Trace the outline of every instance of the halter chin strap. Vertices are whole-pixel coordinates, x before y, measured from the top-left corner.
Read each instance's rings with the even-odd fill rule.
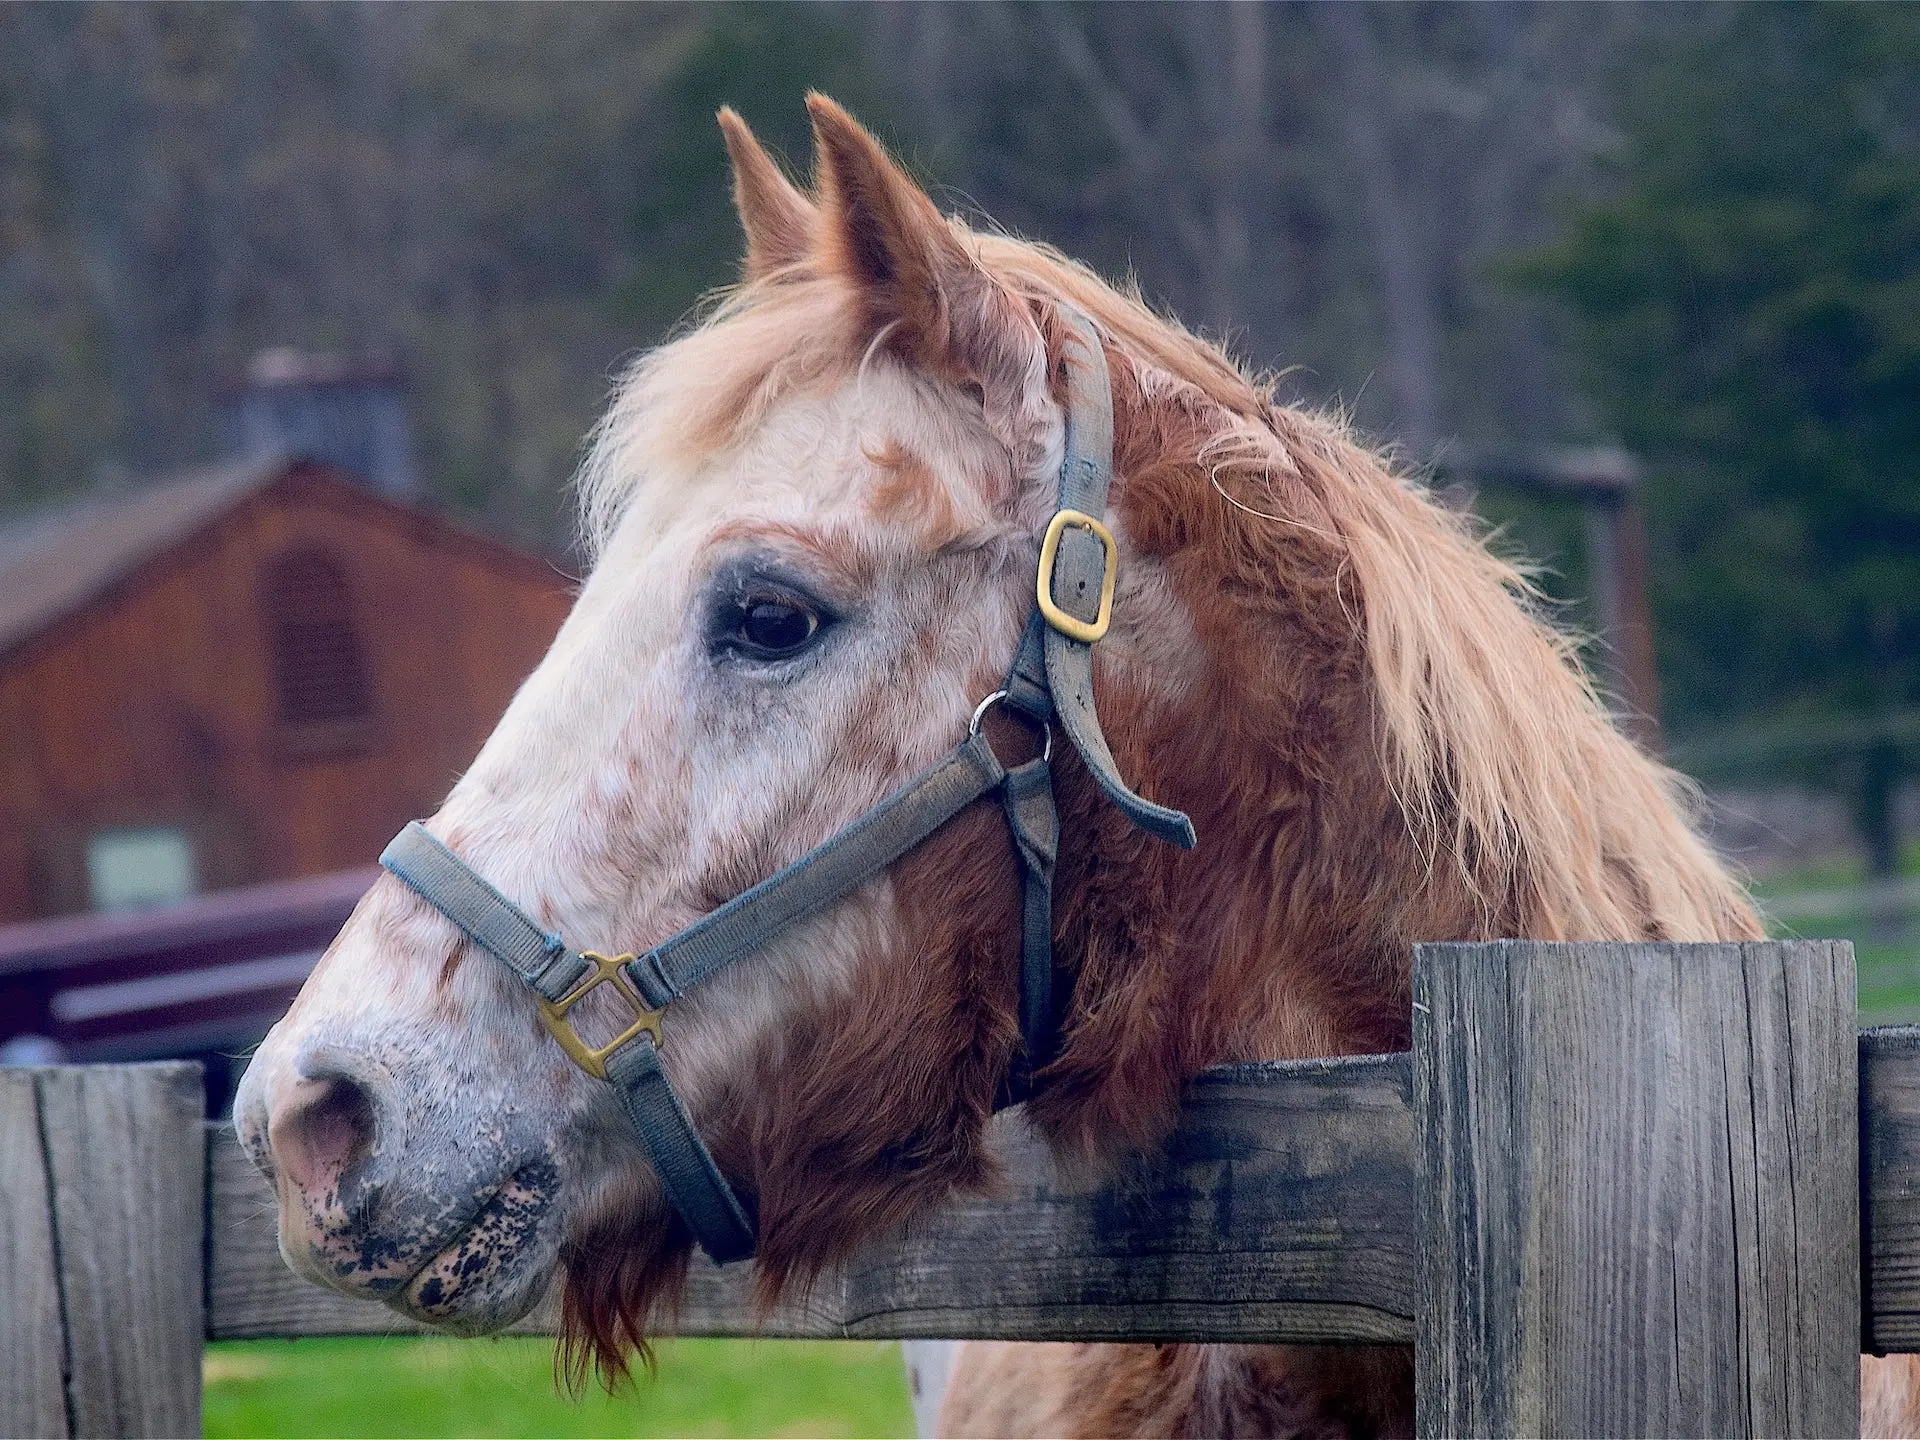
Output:
[[[1003,1104],[1029,1096],[1035,1074],[1054,1058],[1058,1017],[1053,980],[1051,896],[1059,833],[1049,770],[1052,720],[1056,717],[1105,794],[1142,829],[1186,848],[1196,843],[1189,817],[1140,798],[1122,782],[1099,725],[1092,689],[1092,649],[1109,625],[1117,571],[1117,547],[1102,518],[1112,473],[1112,404],[1108,372],[1098,333],[1086,315],[1061,308],[1082,358],[1069,366],[1067,436],[1058,507],[1043,542],[1032,616],[1004,688],[980,703],[965,740],[935,766],[800,859],[643,954],[612,957],[575,950],[541,927],[417,822],[408,824],[382,854],[381,863],[487,952],[508,966],[536,995],[542,1022],[576,1064],[614,1087],[677,1212],[715,1262],[751,1257],[757,1229],[751,1212],[720,1171],[661,1066],[662,1013],[692,988],[881,873],[976,801],[998,790],[1022,873],[1021,1045],[1000,1095]],[[986,711],[1002,700],[1048,736],[1042,756],[1008,769],[979,732]],[[604,985],[620,993],[634,1014],[624,1031],[598,1048],[582,1040],[567,1016],[581,998]]]

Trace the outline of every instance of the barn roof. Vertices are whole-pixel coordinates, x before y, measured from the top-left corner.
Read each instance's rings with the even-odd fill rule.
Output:
[[[238,503],[294,470],[312,468],[293,456],[272,455],[188,469],[128,492],[93,497],[0,523],[0,656],[92,601],[135,568],[190,537]],[[545,568],[542,562],[465,531],[425,511],[365,494],[364,502],[375,510],[405,517],[490,558]],[[360,498],[358,487],[340,487]]]
[[[197,468],[130,493],[91,497],[0,525],[0,653],[82,605],[135,566],[188,536],[234,503],[278,476],[287,466],[285,458],[271,457]]]

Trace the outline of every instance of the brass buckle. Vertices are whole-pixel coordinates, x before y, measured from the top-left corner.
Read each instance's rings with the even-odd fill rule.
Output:
[[[1118,568],[1117,544],[1113,535],[1099,519],[1080,511],[1064,508],[1055,512],[1044,534],[1038,568],[1037,601],[1042,614],[1053,628],[1068,637],[1089,644],[1098,641],[1106,634],[1110,625]],[[1069,527],[1084,530],[1099,539],[1104,549],[1104,571],[1098,613],[1092,622],[1082,620],[1057,606],[1052,593],[1054,568],[1063,533]]]
[[[558,1002],[536,995],[541,1022],[572,1060],[595,1079],[607,1080],[606,1060],[642,1032],[650,1034],[657,1049],[663,1046],[662,1019],[665,1010],[652,1009],[621,968],[637,958],[631,954],[612,957],[586,950],[581,957],[594,965],[594,972]],[[570,1010],[589,993],[610,982],[639,1015],[625,1031],[604,1046],[591,1047],[578,1034],[566,1018]]]

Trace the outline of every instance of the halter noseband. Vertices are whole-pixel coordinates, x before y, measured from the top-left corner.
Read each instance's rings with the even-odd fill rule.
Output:
[[[541,1020],[568,1056],[586,1072],[613,1085],[675,1209],[717,1263],[752,1256],[756,1224],[702,1142],[660,1063],[664,1010],[688,990],[882,872],[977,800],[998,790],[1022,871],[1021,1047],[1001,1092],[1005,1104],[1027,1098],[1034,1074],[1054,1057],[1057,1017],[1053,994],[1051,891],[1059,836],[1049,768],[1056,718],[1106,795],[1145,831],[1189,849],[1196,841],[1188,816],[1138,797],[1121,779],[1099,725],[1092,690],[1092,647],[1108,629],[1118,565],[1117,545],[1102,521],[1112,474],[1113,415],[1109,375],[1099,335],[1088,317],[1065,306],[1061,312],[1085,361],[1069,366],[1066,444],[1058,506],[1043,538],[1033,611],[1006,682],[975,709],[966,739],[935,766],[801,858],[640,956],[574,951],[560,936],[546,932],[416,821],[408,824],[381,855],[381,863],[476,943],[512,969],[537,997]],[[636,1016],[624,1032],[602,1047],[586,1044],[567,1017],[579,1000],[604,984],[620,992]],[[1010,768],[1002,766],[979,729],[994,704],[1004,704],[1046,736],[1041,756]]]

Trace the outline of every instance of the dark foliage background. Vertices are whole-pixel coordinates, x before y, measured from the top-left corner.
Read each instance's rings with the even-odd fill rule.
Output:
[[[1583,385],[1603,423],[1655,466],[1647,494],[1658,548],[1653,572],[1671,687],[1670,719],[1684,732],[1726,729],[1763,716],[1779,742],[1755,757],[1850,794],[1876,870],[1890,875],[1898,861],[1892,806],[1897,784],[1913,766],[1920,687],[1920,103],[1920,13],[1902,6],[1730,6],[1700,32],[1649,50],[1628,75],[1618,112],[1625,138],[1605,167],[1603,195],[1580,209],[1561,241],[1520,268],[1576,314]]]
[[[801,170],[808,162],[802,93],[816,86],[851,104],[955,207],[1062,245],[1219,337],[1310,403],[1338,403],[1417,462],[1487,447],[1623,440],[1649,464],[1655,602],[1669,720],[1676,736],[1748,736],[1728,752],[1853,794],[1868,830],[1920,746],[1920,485],[1914,473],[1920,245],[1920,23],[1902,7],[1515,4],[983,4],[19,5],[0,7],[0,513],[215,454],[222,387],[264,346],[387,352],[402,362],[431,499],[521,543],[561,550],[569,538],[565,481],[613,372],[730,278],[738,249],[714,107],[731,102]],[[1481,505],[1558,571],[1557,591],[1576,601],[1586,586],[1577,520],[1565,510],[1487,493]],[[1763,730],[1806,743],[1748,743]]]
[[[559,485],[620,357],[655,340],[731,274],[738,247],[713,109],[732,102],[801,170],[809,163],[802,93],[817,86],[848,102],[956,206],[1060,244],[1113,274],[1136,273],[1149,293],[1261,364],[1290,368],[1300,394],[1349,402],[1367,424],[1423,455],[1448,437],[1553,437],[1579,426],[1538,301],[1494,282],[1488,262],[1551,233],[1549,196],[1576,190],[1607,142],[1606,62],[1645,25],[1625,7],[1015,6],[17,5],[0,8],[0,498],[7,505],[202,456],[215,444],[218,386],[263,345],[386,350],[401,357],[416,386],[415,416],[435,497],[529,542],[563,534]]]

